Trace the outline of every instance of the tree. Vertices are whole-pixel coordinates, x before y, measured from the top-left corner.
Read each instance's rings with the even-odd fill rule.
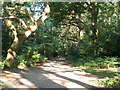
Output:
[[[118,5],[119,3],[118,14],[118,28],[120,33],[120,0],[119,2]]]
[[[46,18],[47,19],[49,11],[50,13],[50,8],[48,4],[47,3],[33,2],[34,3],[28,2],[19,3],[11,2],[4,2],[3,7],[3,12],[4,10],[3,15],[5,17],[1,17],[0,19],[4,19],[5,22],[7,27],[9,28],[7,29],[12,31],[14,35],[14,39],[9,49],[8,48],[8,52],[5,64],[6,64],[7,67],[11,67],[14,62],[14,58],[16,57],[17,53],[19,50],[24,40],[30,36],[31,34],[32,33],[36,31],[38,27],[37,20],[40,18],[41,18],[41,22],[42,24]],[[39,6],[40,7],[45,7],[44,12],[42,9],[41,11],[43,11],[40,17],[36,20],[36,18],[34,18],[35,14],[36,14],[35,9],[38,4]],[[41,9],[36,9],[39,10]],[[42,5],[43,3],[43,6]],[[39,12],[41,13],[40,11]]]
[[[91,27],[93,34],[93,42],[95,47],[94,48],[94,55],[96,55],[97,51],[96,44],[96,40],[98,35],[97,22],[98,12],[99,14],[98,2],[96,6],[95,3],[96,2],[91,2],[90,5],[90,7],[91,11],[90,9],[91,13]]]
[[[118,39],[118,35],[114,33],[118,25],[118,20],[116,15],[117,5],[116,3],[102,2],[81,2],[68,2],[64,3],[50,3],[52,13],[50,13],[52,22],[56,22],[58,25],[56,25],[58,29],[60,29],[62,39],[64,36],[64,40],[69,41],[70,41],[71,44],[75,44],[74,47],[75,48],[80,48],[75,51],[80,55],[79,51],[80,52],[84,52],[85,54],[88,53],[94,56],[103,55],[114,55],[118,53],[114,53],[119,49],[117,47],[113,47],[117,44]],[[108,45],[111,45],[109,48]],[[56,5],[56,9],[55,7]],[[114,44],[113,42],[114,40]],[[78,47],[75,47],[76,46]]]

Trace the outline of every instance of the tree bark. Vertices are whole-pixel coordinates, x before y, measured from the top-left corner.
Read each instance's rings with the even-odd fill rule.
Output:
[[[91,27],[93,35],[92,37],[93,39],[94,51],[94,55],[98,54],[97,53],[96,43],[97,44],[96,42],[98,34],[98,31],[96,25],[97,27],[97,19],[98,13],[98,9],[99,8],[95,7],[95,2],[91,2],[91,8],[92,6],[91,11],[91,25],[92,23]]]
[[[8,50],[8,52],[5,64],[7,67],[11,67],[14,63],[14,58],[16,57],[17,53],[21,46],[23,42],[32,32],[30,30],[29,33],[29,35],[26,35],[26,34],[28,31],[24,32],[26,33],[20,34],[19,33],[16,37],[15,32],[17,35],[17,32],[13,31],[14,32],[14,36],[15,36],[14,40],[12,44]]]
[[[8,20],[6,21],[8,22],[7,25],[13,32],[15,37],[14,36],[14,40],[12,44],[8,50],[8,52],[7,57],[5,61],[5,65],[10,68],[12,67],[12,66],[15,62],[14,58],[16,57],[17,53],[21,46],[23,42],[27,37],[31,35],[32,32],[36,31],[37,27],[38,29],[38,25],[37,22],[33,19],[34,18],[28,15],[23,13],[23,12],[16,9],[12,7],[12,8],[7,6],[6,5],[5,10],[12,10],[18,12],[24,16],[29,19],[34,23],[32,24],[27,26],[27,25],[24,20],[23,20],[20,18],[14,17],[12,16],[10,17],[5,18],[8,19],[12,18],[10,19],[14,18],[20,21],[24,27],[25,30],[24,33],[19,33],[19,29],[18,32],[15,27],[12,23],[12,21]],[[44,17],[48,17],[48,13],[50,12],[50,8],[48,4],[46,4],[46,6],[44,10],[43,15],[44,16],[40,17],[44,19],[41,19],[42,23],[43,23],[46,18],[44,18],[42,17],[46,16]]]
[[[120,1],[117,3],[119,4],[118,15],[118,29],[120,33]]]

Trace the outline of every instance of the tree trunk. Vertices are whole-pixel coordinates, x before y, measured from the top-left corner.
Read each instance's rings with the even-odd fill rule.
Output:
[[[11,67],[14,62],[14,58],[16,57],[17,53],[21,46],[23,42],[31,33],[31,32],[30,30],[28,35],[27,33],[29,32],[27,31],[23,34],[22,34],[15,35],[15,32],[17,34],[17,32],[13,31],[15,36],[14,40],[12,44],[8,50],[8,52],[5,64],[7,67]],[[27,34],[27,35],[26,36],[26,34]]]
[[[25,33],[19,34],[19,30],[17,31],[15,26],[13,24],[15,23],[10,20],[6,20],[6,24],[9,28],[10,29],[13,31],[15,37],[13,42],[11,46],[8,51],[7,57],[5,61],[5,65],[8,67],[12,67],[13,63],[15,63],[14,60],[15,56],[16,58],[17,53],[21,46],[24,40],[30,35],[31,35],[32,32],[36,31],[37,27],[38,29],[38,25],[37,23],[33,18],[32,16],[31,18],[31,15],[24,14],[22,11],[16,10],[18,9],[11,7],[13,8],[6,6],[5,10],[12,10],[17,12],[21,14],[27,18],[31,20],[31,22],[34,22],[30,24],[32,25],[29,25],[28,23],[28,27],[24,20],[18,17],[19,18],[13,17],[15,16],[7,17],[9,19],[13,19],[11,18],[18,20],[19,20],[19,22],[23,25],[25,30],[24,32]],[[48,4],[46,3],[45,3],[46,5],[44,10],[42,14],[41,20],[42,24],[46,18],[47,20],[48,15],[50,12],[50,8]]]
[[[97,27],[97,19],[98,13],[98,9],[99,8],[95,7],[95,2],[91,2],[91,8],[92,6],[91,11],[91,25],[92,23],[91,27],[93,35],[92,39],[93,38],[94,51],[94,55],[98,54],[97,53],[97,47],[96,49],[97,43],[96,42],[98,34],[98,31],[96,25]]]
[[[118,27],[120,33],[120,1],[117,3],[119,4],[118,15]]]

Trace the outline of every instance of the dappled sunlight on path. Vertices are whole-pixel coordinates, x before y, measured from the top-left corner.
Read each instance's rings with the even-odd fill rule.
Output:
[[[93,81],[99,78],[97,77],[84,76],[88,74],[88,73],[77,71],[75,68],[71,67],[71,64],[66,62],[65,60],[50,60],[42,64],[38,64],[37,66],[33,67],[19,67],[18,69],[10,70],[4,70],[2,74],[2,78],[0,80],[4,81],[10,88],[66,88],[64,89],[71,88],[95,88],[97,85],[95,81]]]

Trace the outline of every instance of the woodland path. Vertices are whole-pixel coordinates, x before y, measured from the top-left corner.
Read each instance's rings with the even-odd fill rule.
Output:
[[[27,89],[34,88],[64,88],[66,90],[70,90],[76,88],[84,88],[86,90],[92,88],[94,88],[98,86],[97,82],[93,81],[101,78],[94,75],[90,75],[87,73],[76,70],[78,69],[71,66],[73,65],[71,64],[63,58],[58,58],[53,60],[48,60],[47,62],[40,64],[34,67],[20,67],[16,69],[12,70],[4,70],[2,73],[2,78],[0,78],[0,80],[4,81],[5,84],[9,86],[9,88],[29,88]]]

